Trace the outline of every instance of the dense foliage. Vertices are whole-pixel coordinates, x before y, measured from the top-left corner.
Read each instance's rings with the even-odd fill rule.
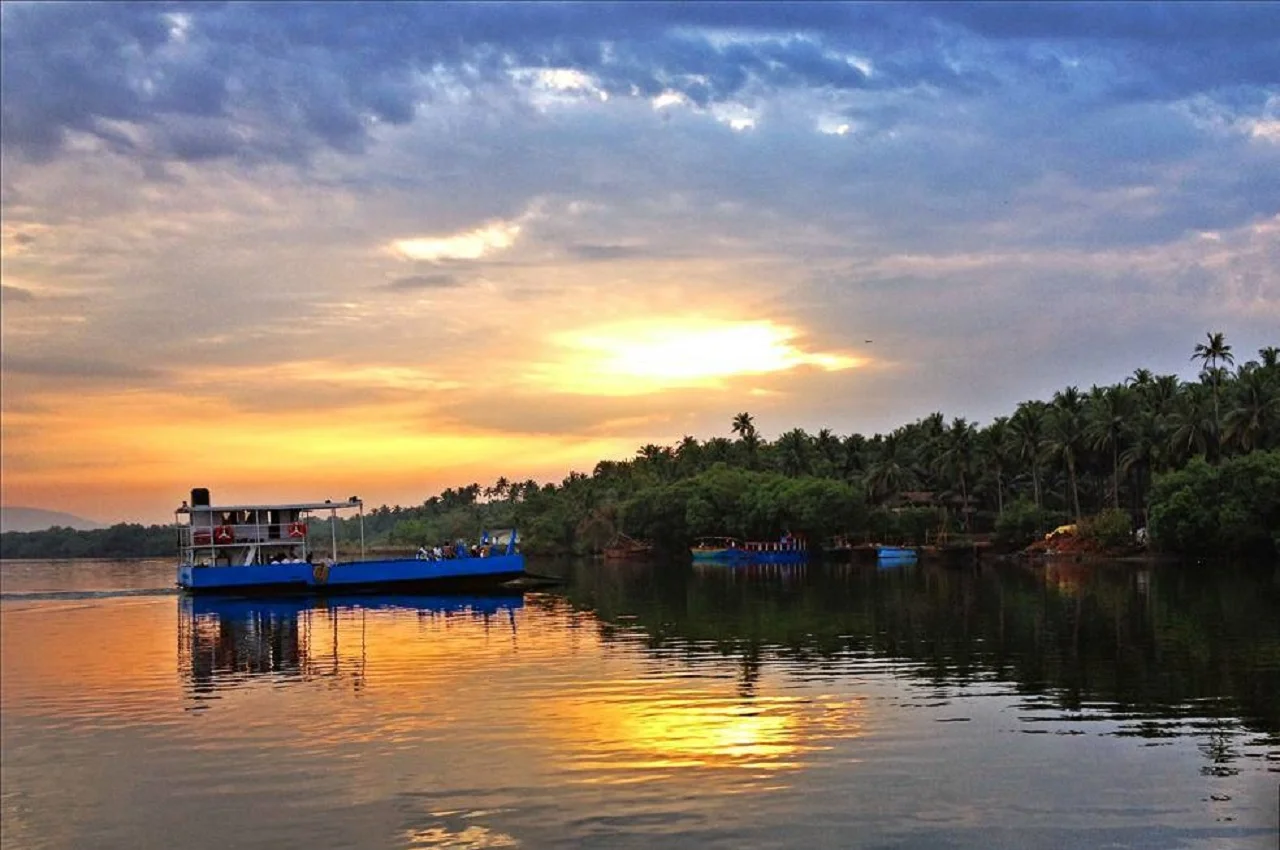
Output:
[[[869,540],[924,543],[946,533],[991,533],[1009,545],[1021,545],[1063,522],[1077,522],[1117,541],[1148,524],[1156,544],[1173,551],[1222,551],[1223,535],[1247,532],[1249,550],[1274,550],[1275,478],[1249,471],[1256,498],[1209,511],[1214,493],[1237,486],[1202,470],[1237,470],[1236,459],[1257,456],[1240,468],[1252,470],[1280,449],[1280,347],[1267,347],[1239,367],[1222,334],[1214,333],[1196,347],[1192,358],[1203,365],[1199,380],[1190,382],[1140,369],[1121,384],[1084,390],[1066,386],[1047,401],[1026,401],[984,427],[937,412],[885,434],[840,436],[825,428],[813,435],[794,428],[771,442],[761,437],[749,412],[733,417],[730,437],[684,438],[672,446],[644,445],[631,460],[598,462],[590,475],[573,471],[559,484],[508,481],[449,489],[415,507],[380,507],[365,517],[365,539],[373,545],[411,546],[475,535],[478,528],[518,525],[527,552],[596,552],[619,531],[677,549],[697,536],[719,534],[768,539],[787,530],[816,540],[838,533]],[[4,535],[5,557],[37,550]],[[349,542],[359,536],[355,520],[345,520],[340,535]],[[1082,520],[1109,511],[1089,524]]]
[[[1280,550],[1280,451],[1266,451],[1229,459],[1217,467],[1197,458],[1183,469],[1158,478],[1154,486],[1151,531],[1158,544],[1175,551],[1198,554],[1221,555],[1269,554]]]
[[[57,527],[35,532],[6,532],[0,535],[0,558],[115,558],[173,555],[177,546],[177,531],[171,526],[130,524],[123,523],[104,529],[81,531],[66,527]]]
[[[573,472],[558,485],[500,480],[492,487],[449,490],[418,508],[379,509],[391,542],[410,543],[464,533],[480,524],[519,524],[529,551],[597,551],[617,530],[677,549],[699,535],[725,534],[766,539],[787,530],[819,539],[837,532],[887,542],[926,542],[946,533],[989,533],[1009,547],[1021,546],[1060,524],[1074,522],[1105,545],[1123,545],[1150,517],[1174,491],[1164,478],[1194,462],[1215,469],[1236,459],[1280,449],[1280,348],[1268,347],[1237,368],[1230,344],[1217,332],[1195,347],[1193,358],[1204,366],[1196,383],[1140,369],[1121,384],[1082,391],[1068,386],[1046,401],[1028,401],[984,427],[935,413],[886,434],[838,436],[826,428],[813,435],[795,428],[771,442],[761,438],[750,413],[739,413],[731,423],[732,438],[683,439],[673,446],[645,445],[628,461],[600,461],[590,475]],[[1176,551],[1200,551],[1202,543],[1153,528],[1152,536],[1161,547]],[[1258,479],[1260,491],[1275,493],[1274,484]],[[1267,526],[1269,515],[1259,514],[1250,521]]]

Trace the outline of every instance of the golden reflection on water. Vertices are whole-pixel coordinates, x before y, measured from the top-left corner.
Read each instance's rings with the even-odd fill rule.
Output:
[[[543,709],[552,724],[548,732],[570,746],[564,748],[573,770],[601,774],[585,777],[582,781],[610,783],[644,780],[644,771],[696,768],[737,768],[768,772],[801,768],[804,754],[817,750],[807,701],[796,698],[745,698],[717,693],[712,688],[663,696],[658,693],[634,693],[623,699],[597,699],[574,696],[561,697]]]
[[[826,737],[860,736],[865,706],[860,697],[744,695],[729,673],[740,663],[735,656],[706,658],[698,664],[706,678],[689,678],[687,661],[656,666],[638,650],[617,655],[601,636],[601,624],[563,606],[529,612],[518,599],[450,610],[305,607],[296,611],[249,608],[184,615],[181,662],[194,697],[227,688],[253,687],[255,676],[349,688],[360,704],[329,703],[324,717],[306,721],[342,730],[343,738],[393,747],[486,715],[495,724],[517,719],[548,762],[569,773],[572,781],[607,784],[641,782],[693,769],[742,770],[756,776],[801,768]],[[608,675],[599,679],[601,654],[610,654]]]
[[[458,848],[458,850],[480,850],[484,848],[516,847],[521,843],[513,837],[504,833],[494,831],[482,826],[472,825],[460,830],[454,831],[440,826],[408,831],[406,835],[407,846],[411,848],[429,847],[436,848]]]

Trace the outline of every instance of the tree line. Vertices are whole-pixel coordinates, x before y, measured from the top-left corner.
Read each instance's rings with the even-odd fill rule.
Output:
[[[985,426],[937,412],[874,437],[793,428],[772,441],[764,439],[748,411],[733,416],[729,434],[700,441],[688,435],[673,445],[646,444],[628,460],[601,460],[589,474],[573,471],[557,484],[499,478],[491,485],[450,488],[414,507],[380,506],[365,517],[365,536],[371,545],[410,546],[474,537],[480,527],[518,526],[526,553],[584,553],[598,551],[620,531],[677,552],[697,536],[721,534],[764,539],[786,532],[805,535],[816,544],[837,533],[882,542],[924,542],[944,534],[992,534],[1016,546],[1057,525],[1101,514],[1109,528],[1147,528],[1153,544],[1174,552],[1276,554],[1280,534],[1280,348],[1270,345],[1239,365],[1223,333],[1208,333],[1191,356],[1202,367],[1196,381],[1140,369],[1115,386],[1064,387],[1047,400],[1025,401]],[[3,557],[80,557],[66,536],[100,534],[65,530],[38,538],[11,532],[0,536]],[[359,535],[355,519],[340,520],[340,537],[350,542]],[[102,549],[84,545],[86,556],[108,556]],[[161,538],[160,527],[151,528],[146,546]],[[327,538],[327,519],[312,526]]]
[[[1208,333],[1191,356],[1202,367],[1196,381],[1140,369],[1115,386],[1065,387],[1047,400],[1028,400],[984,426],[937,412],[886,433],[872,436],[792,429],[771,442],[762,437],[750,412],[737,413],[730,424],[730,435],[700,441],[688,435],[673,445],[644,444],[630,460],[601,460],[590,473],[572,472],[558,484],[499,479],[492,485],[450,489],[414,508],[379,508],[372,517],[374,534],[395,545],[473,535],[478,525],[519,525],[527,552],[597,552],[618,531],[678,551],[699,535],[722,534],[766,539],[785,531],[807,535],[815,542],[837,533],[887,542],[924,542],[941,534],[994,534],[1013,546],[1066,522],[1085,523],[1091,517],[1110,534],[1146,527],[1153,542],[1166,550],[1191,553],[1276,554],[1280,525],[1280,348],[1270,345],[1239,365],[1223,333]]]

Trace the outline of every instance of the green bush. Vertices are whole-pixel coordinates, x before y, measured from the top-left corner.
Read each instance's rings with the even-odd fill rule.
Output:
[[[1082,538],[1094,540],[1106,548],[1116,548],[1130,545],[1133,541],[1133,530],[1131,518],[1126,510],[1111,508],[1084,520],[1078,532]]]
[[[1184,469],[1156,478],[1151,495],[1150,525],[1153,542],[1163,550],[1193,554],[1236,555],[1275,555],[1279,549],[1276,530],[1280,528],[1280,451],[1253,453],[1230,459],[1218,466],[1211,465],[1201,458],[1193,459]]]
[[[995,521],[995,542],[1003,548],[1020,549],[1041,538],[1046,533],[1064,522],[1066,516],[1035,505],[1028,499],[1019,499],[1006,506],[1004,513]]]

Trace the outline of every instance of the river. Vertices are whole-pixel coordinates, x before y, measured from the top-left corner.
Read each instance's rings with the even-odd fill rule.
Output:
[[[281,602],[217,602],[178,596],[166,561],[0,562],[0,844],[7,848],[430,848],[553,847],[650,848],[1267,848],[1276,846],[1280,769],[1280,574],[1270,568],[1119,565],[966,568],[842,566],[752,571],[668,565],[539,564],[567,579],[562,589],[508,597],[384,597]]]

